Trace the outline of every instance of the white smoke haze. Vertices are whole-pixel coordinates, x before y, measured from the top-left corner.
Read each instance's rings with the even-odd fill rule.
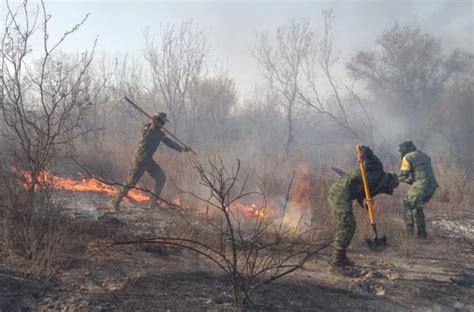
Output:
[[[369,144],[391,170],[398,168],[398,142],[411,139],[435,159],[454,157],[472,176],[472,124],[467,116],[472,116],[473,30],[472,1],[294,2],[282,3],[266,2],[181,2],[171,3],[90,1],[61,1],[45,3],[50,20],[48,40],[53,43],[89,13],[88,19],[61,44],[55,54],[59,59],[70,60],[84,51],[91,51],[97,38],[91,70],[94,81],[94,100],[81,121],[81,131],[87,134],[76,138],[76,149],[96,174],[116,180],[124,180],[142,125],[149,121],[131,107],[122,103],[109,112],[105,109],[120,96],[128,96],[150,113],[166,111],[171,121],[167,126],[180,138],[195,149],[203,160],[219,153],[229,164],[237,158],[248,168],[255,168],[255,173],[262,174],[263,167],[281,168],[279,161],[284,162],[286,177],[301,162],[323,171],[333,166],[349,170],[355,167],[354,144]],[[297,69],[297,79],[292,79],[293,59],[285,63],[277,52],[283,42],[291,51],[291,40],[305,32],[308,47]],[[157,157],[168,169],[175,183],[190,186],[196,182],[184,174],[186,158],[182,157],[176,170],[174,160],[179,159],[161,147]],[[41,30],[32,35],[25,64],[30,64],[43,55]],[[291,30],[299,30],[278,43],[278,36]],[[268,48],[268,62],[263,64],[262,47]],[[30,2],[29,15],[35,12],[39,2]],[[1,19],[5,22],[7,3],[3,2]],[[325,48],[325,20],[328,24],[327,43]],[[10,8],[18,7],[19,2],[9,1]],[[399,53],[399,57],[389,57],[392,51]],[[289,90],[295,90],[295,98],[291,98]]]
[[[152,306],[158,309],[249,310],[301,310],[315,309],[395,310],[410,307],[466,308],[472,301],[469,292],[473,277],[463,289],[460,276],[469,271],[472,257],[474,190],[474,35],[473,0],[287,1],[125,1],[93,0],[27,1],[5,0],[0,1],[0,310],[142,310]],[[365,242],[374,235],[366,210],[353,203],[357,229],[347,254],[355,261],[356,278],[331,277],[329,256],[336,226],[327,195],[339,178],[357,168],[356,144],[368,145],[381,160],[385,171],[400,172],[399,143],[409,140],[430,156],[439,187],[425,208],[428,240],[408,238],[401,213],[409,186],[402,182],[392,195],[377,195],[374,206],[379,237],[389,236],[389,253],[369,253]],[[167,113],[166,130],[188,153],[170,149],[162,142],[153,157],[167,177],[159,199],[153,198],[154,180],[146,172],[117,208],[115,200],[121,188],[133,178],[136,149],[154,114]],[[256,295],[254,303],[238,294],[244,290]],[[286,277],[280,284],[267,285],[279,277]]]

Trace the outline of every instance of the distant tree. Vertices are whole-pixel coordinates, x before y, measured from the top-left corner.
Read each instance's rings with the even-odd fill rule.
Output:
[[[451,73],[449,78],[444,85],[444,92],[435,104],[436,105],[427,116],[430,122],[429,127],[433,133],[441,134],[451,145],[452,149],[450,152],[454,152],[456,156],[455,159],[460,161],[464,168],[468,169],[469,174],[474,174],[474,141],[471,134],[474,133],[474,124],[472,120],[474,113],[474,55],[469,53],[454,51],[446,61],[445,64],[446,71]]]
[[[354,125],[350,115],[355,115],[354,108],[349,115],[349,106],[355,103],[363,107],[362,101],[353,90],[337,80],[334,76],[334,71],[333,67],[336,62],[331,37],[332,25],[334,18],[332,11],[322,11],[324,25],[323,32],[321,37],[313,30],[308,20],[303,20],[298,23],[294,21],[285,27],[278,28],[273,39],[267,32],[259,36],[255,54],[263,76],[275,99],[279,102],[281,110],[287,122],[287,132],[285,146],[286,154],[290,151],[294,136],[294,122],[295,114],[302,105],[326,117],[334,122],[346,132],[352,138],[361,138],[361,134]]]
[[[384,105],[383,109],[401,116],[413,127],[407,126],[410,133],[417,132],[413,128],[420,124],[416,121],[432,107],[436,99],[442,91],[444,82],[449,78],[450,72],[445,66],[446,58],[443,54],[439,40],[429,34],[425,33],[416,25],[402,27],[397,24],[390,29],[382,33],[376,40],[376,51],[361,51],[356,54],[347,65],[347,68],[354,78],[366,81],[369,88],[374,94],[380,105]]]
[[[194,110],[191,106],[195,103],[191,98],[195,92],[204,71],[205,63],[209,53],[208,42],[208,35],[200,29],[191,21],[184,21],[177,27],[173,26],[165,27],[162,32],[158,42],[155,42],[148,31],[144,33],[146,42],[145,55],[151,70],[153,88],[155,94],[160,94],[162,100],[172,122],[172,131],[183,130],[193,131],[183,123],[189,122],[194,123],[192,114]]]
[[[303,74],[303,64],[306,59],[310,58],[314,50],[316,42],[316,34],[312,31],[308,20],[303,20],[299,23],[294,21],[285,27],[278,28],[276,32],[274,40],[268,33],[264,33],[259,36],[255,54],[263,76],[279,103],[282,111],[287,121],[287,131],[285,147],[286,153],[289,153],[294,137],[294,116],[298,99],[299,80]]]
[[[401,26],[397,24],[383,33],[376,39],[376,49],[369,51],[359,51],[346,66],[354,78],[365,81],[376,103],[380,103],[380,110],[393,114],[405,123],[401,135],[405,138],[411,138],[425,141],[430,139],[435,134],[440,134],[450,142],[458,155],[472,155],[472,140],[468,138],[468,134],[473,132],[471,118],[473,111],[472,105],[473,97],[472,91],[473,81],[473,54],[459,51],[452,51],[449,55],[443,52],[440,40],[433,36],[422,31],[418,25]],[[469,146],[471,151],[465,149]]]
[[[304,85],[298,89],[298,98],[305,106],[335,122],[350,138],[361,140],[370,141],[372,136],[373,126],[364,102],[358,94],[349,86],[337,78],[334,73],[334,66],[337,62],[337,56],[334,50],[332,34],[333,23],[335,18],[332,10],[324,10],[322,14],[324,24],[321,37],[314,49],[314,53],[303,63],[304,81]],[[357,129],[355,121],[360,109],[365,119],[363,126],[364,129]]]
[[[197,86],[196,93],[194,99],[197,102],[192,106],[195,110],[195,118],[192,119],[196,122],[191,126],[197,130],[190,133],[194,136],[188,139],[191,141],[199,140],[201,143],[210,141],[217,142],[225,139],[226,131],[231,125],[229,121],[231,111],[236,103],[237,99],[234,81],[228,77],[227,72],[223,71],[215,77],[202,79]]]

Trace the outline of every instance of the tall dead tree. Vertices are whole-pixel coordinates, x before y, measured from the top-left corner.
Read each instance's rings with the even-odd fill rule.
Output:
[[[208,37],[205,32],[197,28],[192,21],[183,21],[179,27],[170,26],[164,28],[158,41],[156,43],[147,30],[145,33],[145,39],[146,43],[145,56],[151,68],[152,82],[155,92],[161,95],[161,100],[169,113],[174,133],[184,130],[188,132],[192,131],[190,126],[196,115],[192,99],[200,79],[203,74],[205,62],[209,52],[208,45]]]
[[[310,22],[307,20],[303,20],[299,23],[293,21],[287,27],[278,28],[273,39],[268,33],[261,34],[258,39],[255,55],[261,70],[263,76],[275,97],[279,102],[281,108],[287,123],[287,134],[285,146],[285,152],[289,154],[294,137],[294,117],[296,106],[298,101],[297,96],[304,62],[313,54],[316,42],[316,34],[310,28]]]
[[[360,104],[366,114],[360,99],[352,89],[337,81],[333,73],[333,67],[337,60],[334,54],[332,36],[332,26],[334,19],[333,11],[322,11],[324,26],[322,36],[315,47],[314,53],[304,60],[303,69],[304,74],[303,85],[299,88],[297,97],[302,103],[316,112],[330,118],[348,134],[354,138],[360,139],[360,135],[353,125],[349,116],[347,98],[351,98]],[[349,97],[345,97],[345,91],[349,91]]]
[[[255,56],[260,66],[262,74],[271,91],[279,101],[284,113],[288,126],[285,150],[289,152],[294,136],[294,114],[302,107],[307,107],[333,121],[352,137],[359,139],[361,135],[354,126],[350,116],[354,114],[355,108],[349,113],[349,105],[355,103],[359,105],[363,112],[367,114],[360,99],[353,90],[337,80],[333,74],[336,61],[331,37],[332,25],[334,18],[332,11],[322,11],[324,24],[322,35],[318,38],[318,33],[314,30],[308,20],[303,20],[298,23],[294,21],[285,27],[277,29],[274,40],[267,33],[259,36]]]

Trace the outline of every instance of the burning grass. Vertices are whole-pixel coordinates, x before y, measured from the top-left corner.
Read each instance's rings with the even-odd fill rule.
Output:
[[[39,181],[36,181],[37,185],[43,184],[47,184],[53,189],[58,191],[73,192],[87,192],[106,195],[106,196],[111,197],[116,196],[119,190],[110,184],[101,181],[104,181],[99,178],[85,178],[79,173],[80,179],[75,179],[57,176],[47,171],[43,171],[39,176]],[[131,189],[127,195],[126,200],[128,199],[137,202],[145,202],[150,199],[150,195],[145,194],[144,192],[136,189]],[[15,168],[11,169],[24,180],[23,185],[27,189],[31,184],[31,174],[24,170],[19,170]]]

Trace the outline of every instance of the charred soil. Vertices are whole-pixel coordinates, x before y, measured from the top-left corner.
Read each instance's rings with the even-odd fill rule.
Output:
[[[245,307],[237,306],[233,301],[230,282],[215,266],[196,254],[174,247],[151,244],[112,246],[113,240],[130,235],[162,234],[170,232],[177,220],[187,213],[179,208],[150,211],[139,206],[125,205],[124,211],[116,217],[93,218],[88,215],[74,215],[74,222],[80,225],[81,231],[74,243],[78,246],[60,271],[47,285],[2,266],[0,273],[0,311],[11,311],[47,310],[55,311],[231,311],[250,310],[273,311],[378,311],[445,310],[472,311],[474,307],[474,256],[472,250],[458,238],[450,236],[441,231],[438,223],[433,222],[429,231],[445,234],[431,235],[427,241],[419,241],[412,238],[389,237],[389,245],[386,251],[379,253],[370,252],[362,243],[353,244],[348,255],[356,264],[357,277],[350,278],[332,273],[330,265],[330,250],[326,250],[319,257],[312,259],[300,270],[253,293],[254,305]],[[196,223],[200,217],[195,215]]]

